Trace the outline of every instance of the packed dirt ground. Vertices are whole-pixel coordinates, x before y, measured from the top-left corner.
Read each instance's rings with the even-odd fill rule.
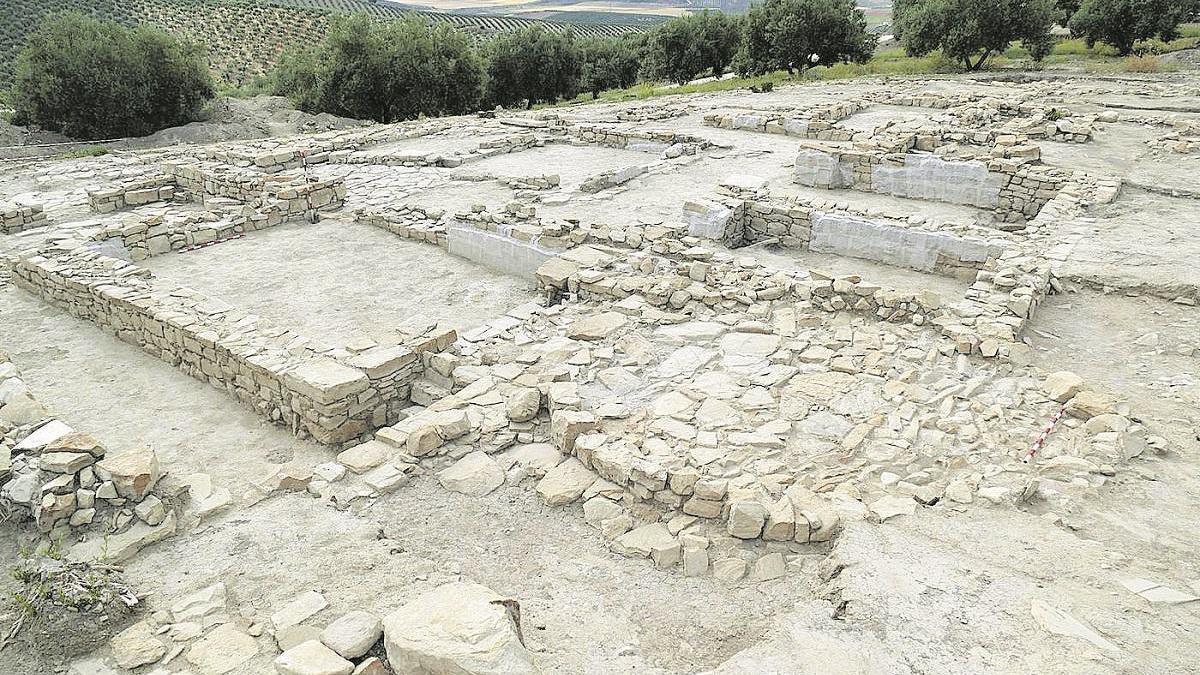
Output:
[[[178,130],[102,157],[0,163],[0,540],[1,589],[0,673],[94,675],[534,672],[590,673],[1007,674],[1199,673],[1200,569],[1194,549],[1200,507],[1200,128],[1195,75],[1029,77],[892,79],[806,85],[371,126],[327,119],[317,134],[263,100],[277,126],[231,109],[210,127]]]

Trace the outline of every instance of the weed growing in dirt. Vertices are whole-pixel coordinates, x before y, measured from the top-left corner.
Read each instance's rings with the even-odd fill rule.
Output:
[[[57,159],[76,159],[101,156],[109,154],[110,150],[105,145],[94,145],[72,150],[58,155]]]
[[[62,560],[57,546],[51,546],[42,557],[28,557],[9,572],[21,589],[11,592],[10,599],[16,617],[0,639],[0,650],[4,649],[20,632],[25,625],[42,619],[44,615],[53,610],[63,610],[76,613],[121,614],[140,603],[138,597],[120,577],[119,569],[111,565],[67,562]]]

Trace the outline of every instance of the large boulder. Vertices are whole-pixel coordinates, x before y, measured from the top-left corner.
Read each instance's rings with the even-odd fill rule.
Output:
[[[516,603],[480,585],[468,582],[457,582],[441,586],[418,597],[384,618],[384,640],[388,660],[394,672],[409,675],[461,675],[471,673],[519,674],[539,672],[522,642],[514,614],[508,608]]]

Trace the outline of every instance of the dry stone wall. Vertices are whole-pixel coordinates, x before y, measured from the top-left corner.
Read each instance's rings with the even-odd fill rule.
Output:
[[[385,152],[378,150],[370,152],[358,151],[343,151],[331,153],[329,160],[334,163],[390,166],[454,168],[495,156],[540,147],[548,143],[562,140],[561,136],[552,136],[530,132],[523,132],[482,141],[472,150],[445,154],[438,152]]]
[[[32,204],[0,203],[0,233],[7,234],[13,234],[46,224],[46,215],[41,204]]]
[[[849,141],[856,135],[856,130],[837,126],[837,122],[863,109],[867,104],[859,101],[846,101],[837,104],[784,113],[767,111],[746,111],[734,113],[710,113],[703,116],[703,124],[717,128],[783,135],[793,137],[827,141]]]
[[[626,149],[664,155],[668,157],[676,157],[686,154],[692,154],[712,147],[712,142],[694,135],[668,131],[636,131],[616,129],[598,125],[576,125],[569,130],[570,135],[582,142],[620,149]]]
[[[188,289],[162,284],[141,267],[77,248],[68,250],[49,249],[19,258],[14,270],[16,284],[78,317],[83,318],[192,376],[224,390],[271,421],[289,428],[296,435],[335,445],[349,442],[399,418],[401,410],[409,405],[409,388],[424,368],[418,351],[403,345],[380,346],[358,354],[318,346],[296,334],[227,307]],[[454,339],[453,331],[421,342],[420,351],[445,349]]]
[[[775,201],[768,198],[742,199],[724,197],[713,200],[686,202],[683,209],[684,220],[693,236],[719,240],[733,248],[768,240],[776,240],[781,245],[866,259],[916,270],[953,276],[972,275],[992,256],[1004,250],[1004,242],[954,232],[919,229],[899,220],[867,216],[836,209],[823,209],[801,201]]]
[[[162,174],[146,178],[137,178],[112,188],[87,188],[89,208],[96,213],[108,213],[126,208],[148,204],[160,201],[170,201],[175,197],[176,181],[170,174]]]
[[[191,164],[168,162],[162,166],[180,187],[196,195],[224,197],[242,202],[276,220],[272,224],[302,217],[310,211],[334,210],[342,206],[347,195],[343,178],[323,180],[306,180],[303,176],[287,175],[265,175],[251,171],[235,169],[217,164]]]
[[[867,259],[916,270],[951,274],[960,269],[978,269],[991,257],[1000,253],[1000,249],[985,242],[968,240],[944,233],[915,230],[844,214],[815,212],[812,216],[809,245],[810,250]]]
[[[998,216],[1009,222],[1035,217],[1042,207],[1053,198],[1065,180],[1063,172],[1046,167],[1036,167],[1019,159],[966,160],[950,159],[923,153],[908,153],[901,155],[880,154],[864,151],[812,146],[799,152],[796,159],[794,181],[802,185],[827,189],[850,189],[996,209]]]

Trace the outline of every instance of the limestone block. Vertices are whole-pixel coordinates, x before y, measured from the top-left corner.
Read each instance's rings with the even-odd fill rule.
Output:
[[[161,474],[156,454],[150,447],[131,448],[119,453],[111,453],[95,465],[97,474],[102,480],[111,481],[120,497],[136,501],[142,500],[155,485]]]
[[[454,464],[438,473],[438,480],[443,487],[451,491],[478,497],[488,494],[504,483],[505,477],[504,471],[492,457],[480,451],[475,451],[465,456]]]
[[[364,373],[354,368],[348,367],[326,357],[307,361],[285,375],[285,382],[289,389],[311,398],[320,404],[330,404],[365,390],[369,387],[369,379]]]
[[[571,457],[549,470],[537,486],[536,490],[548,506],[562,506],[575,501],[596,481],[597,475],[581,463],[578,459]]]
[[[379,638],[382,634],[382,622],[377,616],[365,611],[357,610],[345,614],[329,624],[321,634],[321,641],[328,647],[347,659],[354,659],[364,655]]]
[[[730,535],[741,539],[751,539],[758,538],[762,533],[768,514],[767,508],[762,504],[756,501],[745,500],[731,503],[727,526],[727,530]]]
[[[389,662],[394,672],[415,675],[456,675],[462,673],[483,673],[530,674],[539,672],[520,639],[519,629],[509,605],[515,605],[515,600],[498,595],[489,589],[474,583],[457,582],[441,586],[414,599],[386,617],[383,622],[385,646]]]
[[[274,662],[275,671],[283,675],[352,675],[355,665],[315,639],[301,643],[283,652]]]

